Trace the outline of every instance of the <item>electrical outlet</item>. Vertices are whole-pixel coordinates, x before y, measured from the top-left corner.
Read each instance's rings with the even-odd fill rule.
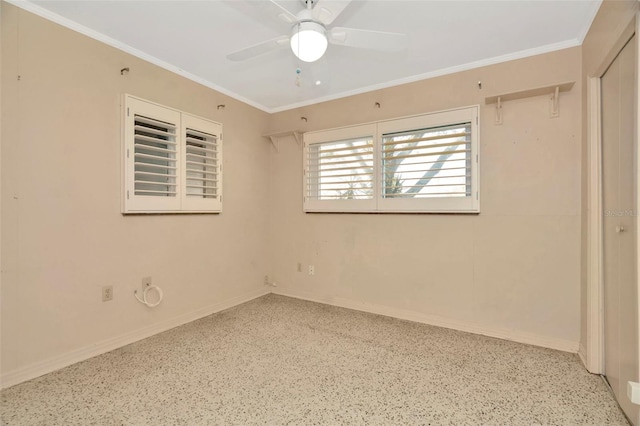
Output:
[[[299,261],[297,264],[297,272],[302,272],[302,265]]]
[[[148,276],[150,277],[146,277],[142,278],[142,285],[141,287],[143,292],[148,287],[152,285],[152,277]]]
[[[308,274],[311,275],[315,275],[315,270],[314,265],[309,265],[308,268]]]
[[[103,302],[110,301],[113,299],[113,287],[114,286],[111,285],[107,286],[103,286],[102,289],[102,300]]]

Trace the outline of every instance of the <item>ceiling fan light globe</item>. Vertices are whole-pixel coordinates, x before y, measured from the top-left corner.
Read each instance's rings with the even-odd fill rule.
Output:
[[[326,36],[324,27],[314,22],[304,22],[295,27],[290,41],[292,51],[301,61],[308,62],[313,62],[321,58],[326,51],[328,45],[328,41]]]

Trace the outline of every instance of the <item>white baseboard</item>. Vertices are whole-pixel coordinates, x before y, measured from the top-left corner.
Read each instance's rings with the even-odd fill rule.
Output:
[[[586,349],[581,341],[579,344],[578,353],[578,355],[581,361],[587,370],[589,370],[587,362]]]
[[[27,381],[70,365],[113,350],[187,323],[246,302],[270,293],[268,289],[253,290],[232,298],[157,323],[152,325],[86,346],[6,373],[0,377],[0,388],[4,389],[22,382]]]
[[[246,302],[270,293],[269,289],[258,289],[206,307],[118,336],[56,356],[3,374],[0,378],[0,388],[4,389],[12,386],[121,347],[187,323]],[[275,288],[270,292],[285,296],[392,317],[482,335],[574,353],[578,352],[581,360],[586,366],[584,346],[575,342],[511,330],[479,326],[471,323],[399,309],[339,298],[279,288]]]
[[[481,326],[465,321],[453,320],[438,316],[422,314],[417,312],[360,302],[344,298],[319,295],[286,288],[277,288],[272,290],[272,293],[305,300],[377,314],[456,330],[498,338],[572,353],[577,353],[579,344],[577,342],[512,330]]]

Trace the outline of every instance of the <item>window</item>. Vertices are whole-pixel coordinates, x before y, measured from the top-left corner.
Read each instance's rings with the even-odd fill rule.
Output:
[[[365,210],[374,208],[374,178],[375,174],[374,157],[374,144],[375,126],[369,125],[305,134],[306,157],[308,161],[305,172],[306,178],[306,184],[305,207],[321,208],[325,205],[330,204],[338,211]]]
[[[474,213],[479,211],[478,165],[478,106],[343,128],[305,133],[304,138],[304,210],[308,212],[467,212]]]
[[[124,105],[124,184],[123,213],[192,213],[221,212],[222,190],[222,128],[220,124],[130,96],[125,94]]]

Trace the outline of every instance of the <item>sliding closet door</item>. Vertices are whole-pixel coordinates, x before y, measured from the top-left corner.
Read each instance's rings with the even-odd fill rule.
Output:
[[[605,374],[621,406],[630,419],[637,421],[639,407],[631,403],[627,396],[627,381],[639,381],[637,281],[636,273],[637,255],[635,242],[637,233],[635,217],[637,186],[635,175],[637,143],[635,133],[637,68],[636,63],[636,36],[626,45],[602,77],[602,135],[603,205],[604,209],[603,234],[605,361]]]

